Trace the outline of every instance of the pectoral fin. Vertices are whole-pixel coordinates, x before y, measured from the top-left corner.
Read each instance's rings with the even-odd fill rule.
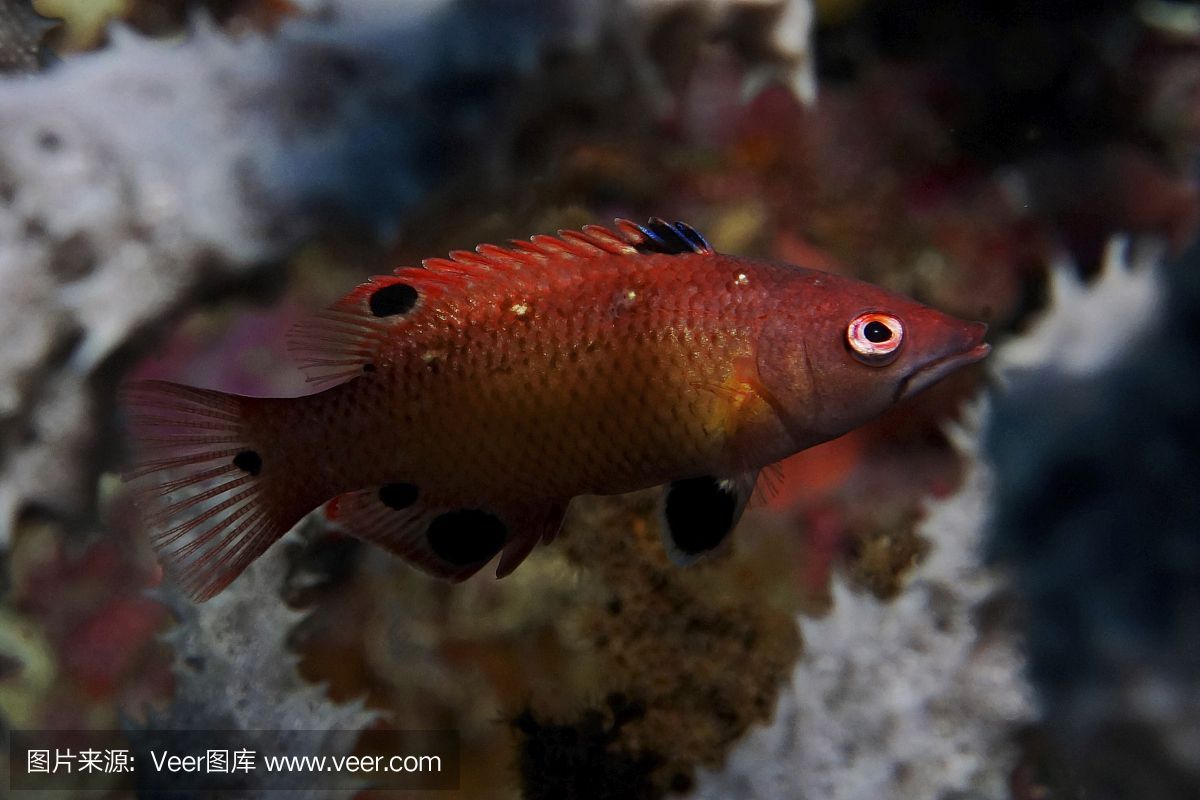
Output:
[[[753,470],[731,478],[703,476],[674,481],[665,488],[662,503],[662,534],[668,554],[675,563],[685,565],[692,563],[717,549],[728,537],[740,519],[753,492],[759,470]]]

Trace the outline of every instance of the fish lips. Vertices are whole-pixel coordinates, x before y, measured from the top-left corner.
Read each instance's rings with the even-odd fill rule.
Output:
[[[981,341],[987,330],[987,326],[981,322],[972,327],[972,334],[967,343],[940,357],[926,363],[906,376],[897,387],[895,398],[897,402],[907,398],[927,388],[958,369],[981,360],[989,354],[992,346]]]

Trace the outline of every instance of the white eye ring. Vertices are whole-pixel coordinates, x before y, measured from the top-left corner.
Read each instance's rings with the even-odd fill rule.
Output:
[[[854,356],[864,363],[872,365],[883,365],[892,361],[898,353],[904,337],[904,327],[900,319],[894,316],[878,312],[869,312],[860,315],[851,322],[847,330],[847,342]]]

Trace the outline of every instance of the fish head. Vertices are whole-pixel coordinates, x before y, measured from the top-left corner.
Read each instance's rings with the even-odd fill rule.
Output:
[[[986,357],[991,347],[983,341],[987,328],[985,323],[963,321],[894,292],[859,281],[825,273],[800,270],[776,296],[779,305],[760,333],[757,354],[759,378],[776,411],[801,447],[843,434],[959,369]]]

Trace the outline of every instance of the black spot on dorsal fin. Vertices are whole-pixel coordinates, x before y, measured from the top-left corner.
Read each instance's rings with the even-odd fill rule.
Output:
[[[559,230],[557,236],[542,234],[523,240],[511,240],[508,247],[482,243],[472,251],[452,251],[447,257],[424,259],[419,266],[398,267],[392,275],[372,277],[321,312],[295,326],[289,336],[289,349],[300,356],[301,367],[310,371],[309,382],[324,383],[353,378],[377,370],[379,349],[413,316],[446,302],[473,302],[472,297],[533,291],[544,283],[543,276],[557,272],[574,276],[592,264],[613,257],[635,257],[640,254],[712,254],[714,250],[702,235],[685,222],[670,223],[656,217],[641,225],[624,218],[615,219],[612,228],[589,224],[578,230]]]
[[[376,317],[386,317],[405,314],[412,310],[419,297],[417,290],[407,283],[399,282],[383,286],[373,292],[368,299],[368,306],[372,314]]]
[[[682,220],[671,224],[658,217],[653,217],[644,225],[636,226],[646,238],[636,246],[639,253],[679,254],[686,253],[712,253],[712,248],[704,236]]]

